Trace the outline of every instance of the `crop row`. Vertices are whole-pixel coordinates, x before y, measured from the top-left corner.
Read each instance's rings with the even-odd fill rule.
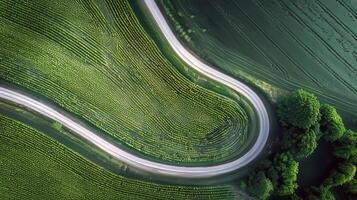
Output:
[[[26,199],[33,199],[40,198],[52,199],[60,197],[66,199],[79,197],[83,199],[92,199],[105,197],[107,199],[117,198],[134,199],[170,199],[174,198],[183,199],[191,198],[200,199],[230,199],[234,197],[230,188],[225,186],[213,187],[192,187],[160,185],[127,178],[113,174],[97,166],[56,141],[28,126],[7,117],[0,115],[0,126],[2,130],[0,134],[0,143],[1,155],[0,160],[2,164],[0,190],[3,198],[9,198],[14,199],[26,196]]]
[[[90,1],[83,1],[80,5],[71,1],[64,1],[58,4],[68,5],[68,11],[58,10],[57,4],[43,4],[34,2],[16,2],[9,11],[6,2],[0,5],[0,22],[6,28],[1,30],[0,37],[6,44],[0,51],[2,58],[0,65],[0,77],[42,95],[60,106],[92,123],[104,132],[111,135],[114,140],[151,157],[177,162],[203,162],[228,159],[241,147],[248,132],[248,115],[237,102],[192,83],[176,70],[174,65],[165,58],[140,25],[127,1],[106,1],[100,6]],[[78,13],[74,18],[70,13]]]
[[[354,24],[355,19],[349,1],[317,0],[307,4],[303,2],[285,2],[277,0],[267,1],[259,0],[241,4],[234,1],[211,1],[203,8],[198,2],[186,0],[188,1],[161,1],[162,4],[170,9],[170,13],[181,13],[171,22],[175,24],[177,20],[183,26],[193,31],[188,35],[192,38],[190,42],[182,41],[187,43],[192,49],[196,53],[210,61],[223,70],[238,78],[247,78],[256,83],[260,80],[272,85],[272,89],[278,92],[285,90],[294,90],[298,88],[303,88],[320,96],[327,102],[337,106],[339,110],[352,114],[356,113],[356,77],[357,69],[355,51],[357,35]],[[269,94],[275,94],[263,85],[261,86]],[[252,77],[241,76],[243,71]],[[205,13],[210,13],[210,19]]]

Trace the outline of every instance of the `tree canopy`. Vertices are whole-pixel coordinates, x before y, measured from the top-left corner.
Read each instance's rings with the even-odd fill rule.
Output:
[[[294,193],[290,195],[289,195],[287,199],[292,200],[302,200],[304,199],[295,193]]]
[[[309,193],[310,193],[307,197],[308,200],[335,200],[335,198],[334,196],[328,188],[322,187],[311,187]]]
[[[299,89],[290,95],[284,98],[279,102],[277,110],[278,117],[279,117],[281,122],[285,124],[296,126],[302,128],[307,129],[318,122],[320,118],[319,109],[320,111],[320,104],[316,96],[301,89]]]
[[[341,138],[346,130],[343,122],[342,119],[334,107],[326,104],[325,104],[321,106],[320,111],[321,116],[320,123],[320,129],[325,139],[332,142],[337,140],[337,139]]]
[[[342,162],[344,163],[340,163],[336,169],[332,170],[328,178],[326,178],[323,184],[323,185],[327,187],[331,187],[340,186],[352,180],[356,173],[356,166],[353,164],[349,162]]]
[[[275,156],[272,166],[268,169],[267,174],[268,178],[272,181],[274,188],[274,192],[276,195],[281,196],[289,195],[293,194],[295,190],[298,186],[296,182],[298,172],[299,164],[298,162],[294,160],[293,156],[289,153],[284,152],[286,153],[279,154]]]
[[[248,191],[258,199],[260,200],[264,200],[268,198],[272,192],[273,190],[273,186],[271,181],[265,176],[264,172],[260,171],[249,177],[248,184]]]
[[[333,143],[334,153],[335,156],[343,159],[348,160],[352,162],[357,162],[357,133],[351,130],[347,130],[342,138]]]
[[[293,128],[289,128],[284,134],[282,148],[287,151],[289,151],[296,159],[300,159],[305,158],[311,154],[313,153],[317,146],[317,142],[316,133],[311,129],[304,130],[304,129]]]
[[[355,177],[350,181],[343,185],[344,191],[347,193],[357,195],[357,175],[355,175]]]
[[[284,130],[283,137],[281,143],[281,153],[276,154],[272,159],[263,161],[257,167],[255,172],[248,178],[248,188],[249,192],[259,199],[266,199],[272,191],[275,195],[297,200],[303,199],[316,200],[334,200],[335,198],[330,189],[337,186],[343,186],[345,193],[352,196],[356,194],[357,182],[355,177],[356,171],[356,167],[353,163],[357,163],[357,133],[351,130],[346,130],[341,117],[337,112],[335,108],[327,104],[320,107],[320,104],[316,97],[312,94],[300,89],[280,101],[277,108],[277,114]],[[305,158],[312,154],[317,147],[317,141],[320,136],[330,142],[334,150],[334,154],[338,159],[337,167],[330,171],[329,175],[322,183],[319,187],[312,187],[307,190],[294,191],[298,188],[297,181],[297,177],[299,166],[298,160]]]

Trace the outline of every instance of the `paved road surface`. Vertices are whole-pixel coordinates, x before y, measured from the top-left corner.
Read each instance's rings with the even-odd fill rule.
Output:
[[[179,56],[193,68],[199,72],[229,87],[243,95],[250,101],[256,110],[259,117],[260,128],[257,140],[252,148],[245,154],[241,157],[233,161],[223,164],[213,166],[201,167],[187,167],[164,164],[151,161],[125,151],[105,140],[92,131],[87,129],[73,120],[41,102],[38,101],[18,92],[0,86],[0,98],[25,106],[38,113],[56,121],[87,140],[117,159],[137,168],[148,172],[163,175],[174,176],[184,178],[205,178],[224,174],[238,169],[248,164],[259,155],[264,147],[268,137],[269,131],[269,121],[266,109],[260,98],[248,87],[242,83],[218,71],[197,59],[194,55],[190,54],[180,42],[179,42],[170,28],[156,4],[154,0],[144,0],[145,4],[157,23],[159,27],[171,46]]]

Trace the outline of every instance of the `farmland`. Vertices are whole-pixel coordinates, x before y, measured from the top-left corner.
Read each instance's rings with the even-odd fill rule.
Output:
[[[206,0],[185,1],[157,0],[130,1],[126,0],[68,0],[58,1],[36,0],[0,0],[0,164],[0,199],[188,199],[297,199],[355,199],[357,178],[356,85],[356,47],[355,4],[348,0],[281,1],[277,0],[228,1]]]
[[[192,82],[175,68],[183,63],[172,63],[168,61],[139,23],[127,1],[105,1],[97,3],[90,1],[64,1],[56,2],[3,0],[0,5],[0,38],[2,42],[0,52],[0,80],[10,86],[15,86],[71,113],[82,120],[91,123],[112,140],[128,149],[148,158],[173,163],[190,165],[219,163],[236,158],[245,151],[255,133],[248,124],[254,124],[254,111],[246,100],[238,95],[228,97]]]
[[[191,1],[186,0],[180,1],[161,0],[161,5],[177,34],[185,44],[201,57],[224,72],[258,86],[274,101],[287,91],[303,88],[318,95],[322,100],[336,106],[346,119],[352,121],[356,127],[356,119],[357,107],[357,56],[356,36],[357,32],[356,19],[356,1],[330,0],[323,1],[319,0],[309,1],[305,0],[295,1],[263,0],[245,1],[214,0],[204,1],[199,0]]]
[[[233,199],[233,193],[230,187],[225,186],[205,187],[190,187],[162,185],[140,181],[113,174],[99,167],[58,142],[38,131],[28,126],[13,119],[0,115],[0,157],[1,169],[0,174],[1,178],[0,191],[2,199],[223,199]]]

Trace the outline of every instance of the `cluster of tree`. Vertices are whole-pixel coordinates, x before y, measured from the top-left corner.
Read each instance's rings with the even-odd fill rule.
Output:
[[[321,116],[320,123],[320,128],[321,132],[323,135],[324,139],[330,142],[333,142],[341,138],[344,134],[346,130],[343,122],[341,117],[340,116],[337,112],[335,108],[329,105],[322,105],[320,109]]]
[[[252,172],[248,178],[248,192],[252,195],[258,199],[263,200],[267,199],[271,194],[279,196],[284,196],[293,194],[298,186],[296,182],[297,178],[299,163],[295,161],[290,153],[280,153],[282,154],[277,154],[273,160],[266,169],[262,169]]]
[[[266,199],[273,193],[276,195],[281,196],[288,195],[293,193],[297,187],[297,183],[296,183],[299,164],[293,157],[289,152],[284,152],[280,154],[276,154],[272,161],[268,160],[264,160],[256,170],[249,175],[248,180],[248,192],[249,192],[258,199],[262,200]]]
[[[267,176],[269,177],[273,184],[274,188],[274,194],[279,196],[283,196],[291,194],[296,190],[298,186],[296,182],[298,172],[299,164],[298,162],[294,160],[293,156],[288,152],[283,152],[285,153],[277,154],[275,157],[272,164],[267,171]]]
[[[341,164],[340,162],[336,169],[333,169],[330,173],[330,174],[324,181],[322,185],[323,186],[326,188],[336,187],[337,186],[341,186],[346,183],[347,183],[353,179],[356,173],[356,167],[353,163],[347,162],[342,162]]]
[[[284,131],[282,143],[282,147],[284,151],[290,152],[297,160],[305,158],[314,152],[317,146],[317,135],[319,132],[319,122],[321,117],[320,110],[320,103],[316,97],[312,94],[300,89],[295,92],[289,96],[282,99],[278,105],[277,112],[280,121],[283,127]]]
[[[254,196],[261,200],[267,199],[271,194],[273,190],[273,185],[270,179],[266,177],[265,173],[262,171],[258,171],[260,172],[253,172],[253,173],[250,177],[249,175],[248,184],[248,192],[252,194]]]
[[[297,128],[294,127],[287,129],[283,137],[282,149],[289,152],[297,159],[302,159],[307,157],[311,154],[313,153],[317,146],[317,135],[313,129],[310,129],[304,130]]]
[[[312,186],[308,191],[309,194],[306,199],[311,200],[335,200],[335,198],[331,191],[327,188],[323,187],[318,187]]]
[[[279,102],[277,110],[277,114],[281,122],[285,125],[290,125],[305,129],[307,129],[318,122],[320,118],[319,110],[320,108],[320,104],[318,100],[314,95],[303,90],[299,89],[289,96],[284,98]]]
[[[281,100],[281,101],[278,105],[277,113],[280,121],[286,133],[284,133],[281,152],[276,154],[271,160],[266,160],[258,167],[256,171],[249,176],[248,181],[248,191],[258,199],[266,199],[272,194],[279,196],[293,195],[298,186],[297,183],[296,184],[299,164],[296,159],[304,158],[311,154],[317,146],[315,130],[319,128],[316,125],[320,119],[320,115],[319,111],[320,107],[320,103],[315,96],[302,90],[298,90],[291,95]]]
[[[342,120],[335,108],[329,105],[323,105],[320,110],[321,115],[320,124],[320,128],[322,136],[326,141],[330,142],[333,148],[333,152],[335,157],[339,158],[339,162],[337,165],[337,167],[331,170],[328,176],[319,187],[319,192],[317,196],[311,189],[307,199],[311,200],[318,199],[327,200],[331,200],[335,199],[333,195],[329,190],[334,187],[342,186],[345,199],[356,199],[357,194],[356,190],[357,186],[356,177],[357,148],[357,133],[351,130],[346,130],[346,129]]]
[[[344,199],[353,199],[357,194],[356,168],[355,164],[347,161],[342,161],[344,162],[339,163],[336,169],[332,169],[329,175],[318,188],[314,186],[310,188],[306,191],[307,195],[305,193],[306,199],[311,200],[334,200],[335,198],[331,191],[331,187],[343,186]]]
[[[331,188],[336,187],[342,186],[342,193],[344,194],[343,199],[349,200],[356,199],[357,195],[357,182],[356,167],[355,162],[352,162],[348,156],[341,159],[336,168],[332,169],[327,177],[318,188],[314,186],[308,189],[305,193],[306,199],[311,200],[334,200],[335,198],[331,192]]]
[[[248,191],[257,198],[262,200],[266,199],[272,194],[279,196],[289,196],[293,199],[302,199],[295,192],[298,186],[296,182],[297,178],[299,164],[298,160],[305,158],[314,152],[317,146],[317,140],[321,137],[332,144],[335,156],[341,159],[341,161],[336,169],[332,170],[330,174],[319,187],[311,187],[307,192],[306,198],[310,200],[320,199],[325,200],[335,199],[330,190],[331,187],[344,185],[345,190],[350,192],[356,194],[356,181],[354,178],[356,171],[356,167],[353,163],[357,162],[357,133],[346,129],[341,118],[338,114],[335,108],[329,105],[321,105],[317,98],[312,94],[300,89],[288,96],[284,98],[278,103],[277,112],[278,117],[283,129],[283,136],[281,142],[281,148],[272,159],[263,161],[260,165],[248,178]]]
[[[352,197],[352,195],[357,196],[357,174],[355,174],[354,178],[350,181],[343,185],[343,189],[346,194],[351,194]]]
[[[357,192],[356,190],[357,186],[356,175],[357,149],[357,133],[351,130],[346,130],[346,129],[341,118],[336,111],[334,107],[327,105],[323,105],[320,109],[321,116],[320,123],[320,128],[322,136],[326,141],[330,142],[333,148],[333,152],[335,157],[340,158],[336,168],[332,169],[329,174],[318,188],[314,186],[307,190],[307,196],[306,194],[308,200],[334,200],[335,198],[331,192],[331,188],[335,187],[342,186],[345,199],[355,199]]]
[[[355,163],[357,162],[357,133],[351,130],[347,130],[343,136],[332,144],[334,151],[334,155],[339,158]]]

